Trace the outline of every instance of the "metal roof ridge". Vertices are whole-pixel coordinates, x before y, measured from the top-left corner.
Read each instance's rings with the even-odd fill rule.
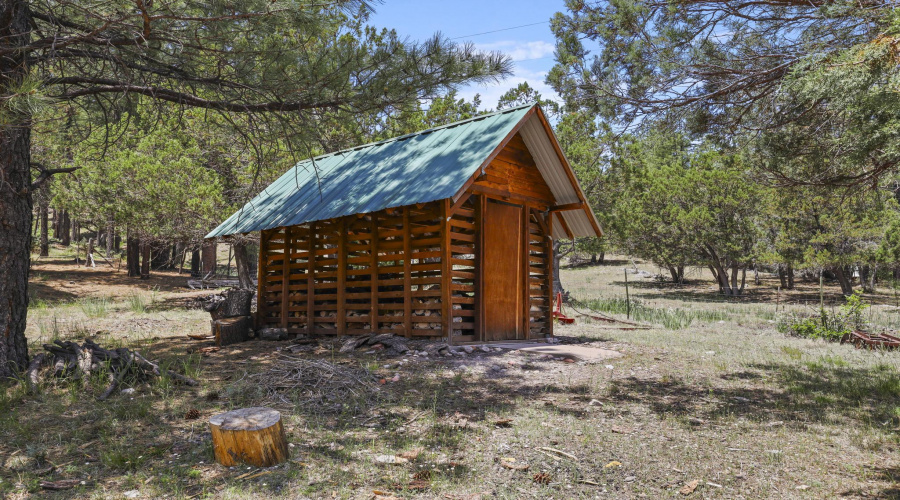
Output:
[[[332,156],[340,155],[359,150],[408,139],[417,136],[451,128],[471,122],[478,121],[498,115],[505,114],[532,107],[537,105],[537,101],[525,104],[461,120],[447,124],[402,135],[379,141],[364,144],[324,154],[298,161],[295,166],[308,162]]]

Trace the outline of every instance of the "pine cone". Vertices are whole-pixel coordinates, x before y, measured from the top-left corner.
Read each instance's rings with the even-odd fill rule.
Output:
[[[192,420],[200,418],[201,415],[199,410],[195,409],[191,409],[186,412],[186,413],[184,417],[185,419]]]
[[[536,483],[546,485],[550,483],[552,479],[550,475],[542,472],[543,473],[538,473],[533,476],[533,481]]]

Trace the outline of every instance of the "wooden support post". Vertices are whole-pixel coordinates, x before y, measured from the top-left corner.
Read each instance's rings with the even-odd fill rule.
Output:
[[[483,256],[484,256],[483,245],[484,238],[482,233],[484,224],[484,215],[486,200],[485,194],[478,194],[476,199],[475,218],[476,231],[475,246],[475,273],[476,277],[475,282],[476,295],[475,300],[475,317],[473,318],[475,325],[475,332],[476,340],[481,341],[485,341],[483,296],[484,288],[483,271],[484,267]]]
[[[289,284],[289,277],[290,269],[289,265],[291,245],[291,227],[284,227],[284,244],[282,266],[282,289],[281,312],[281,328],[288,328],[287,316],[288,318],[289,292],[288,286]]]
[[[346,297],[347,245],[347,217],[340,218],[337,254],[338,267],[337,274],[337,298],[336,327],[338,335],[345,335],[347,330]]]
[[[547,324],[547,330],[550,336],[554,336],[554,322],[552,313],[554,309],[553,301],[554,297],[553,289],[554,255],[553,235],[552,214],[546,220],[547,231],[545,239],[545,244],[547,249],[545,253],[547,259],[546,263],[547,267],[547,303],[550,307],[546,313],[545,323]]]
[[[265,316],[264,280],[266,275],[267,251],[267,242],[270,231],[261,231],[260,235],[258,267],[257,298],[257,310],[255,318],[255,324],[256,328],[262,327]]]
[[[403,243],[404,279],[403,291],[404,309],[404,326],[405,334],[408,338],[412,336],[412,322],[411,265],[411,231],[410,224],[409,207],[403,207]]]
[[[370,329],[374,334],[378,329],[378,315],[379,313],[378,300],[378,229],[377,214],[372,213],[371,229],[370,250],[371,292],[370,315]]]
[[[451,244],[450,232],[451,228],[449,220],[452,214],[450,202],[449,198],[442,201],[441,220],[441,242],[440,246],[441,258],[441,282],[440,287],[441,295],[442,327],[445,333],[448,344],[452,344],[453,340],[452,321],[452,267],[451,263],[452,253],[450,248]]]
[[[309,224],[308,248],[309,248],[307,267],[307,324],[308,334],[311,335],[315,332],[315,324],[314,320],[315,314],[314,300],[315,290],[315,263],[316,259],[315,252],[315,231],[316,225],[314,222]]]

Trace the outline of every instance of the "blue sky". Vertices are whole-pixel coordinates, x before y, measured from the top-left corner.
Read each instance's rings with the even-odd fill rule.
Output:
[[[549,27],[549,20],[556,12],[564,10],[564,0],[384,0],[383,4],[374,4],[376,12],[370,19],[370,25],[395,29],[400,36],[420,40],[439,32],[460,42],[470,41],[483,50],[499,50],[511,56],[515,62],[514,76],[492,86],[471,86],[460,89],[460,96],[470,99],[477,93],[481,94],[483,108],[495,108],[498,98],[508,89],[526,81],[546,98],[555,98],[556,94],[543,81],[554,63],[553,56],[554,38]],[[509,30],[503,29],[535,23],[540,24]],[[492,33],[470,36],[496,30],[505,30]]]

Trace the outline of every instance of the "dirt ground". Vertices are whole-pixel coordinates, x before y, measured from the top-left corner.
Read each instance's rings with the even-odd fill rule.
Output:
[[[0,498],[441,498],[900,498],[900,353],[861,351],[848,346],[782,336],[774,327],[779,314],[818,299],[818,284],[804,283],[796,293],[778,292],[775,278],[767,275],[741,299],[722,300],[699,270],[686,286],[678,287],[629,274],[629,295],[665,322],[669,315],[684,319],[671,328],[646,320],[648,329],[632,330],[579,316],[575,325],[556,327],[561,339],[618,352],[624,357],[587,362],[508,349],[457,356],[386,356],[380,352],[344,354],[328,341],[293,354],[283,349],[292,343],[253,341],[201,353],[210,344],[189,339],[186,334],[208,331],[208,314],[188,307],[200,292],[185,289],[186,275],[158,274],[149,281],[131,280],[110,268],[83,269],[53,258],[35,263],[28,334],[34,351],[47,339],[92,337],[102,344],[129,346],[201,381],[199,388],[186,388],[165,380],[136,384],[134,393],[96,402],[107,381],[95,378],[85,387],[68,380],[49,381],[36,396],[15,385],[0,393]],[[206,421],[218,412],[254,405],[272,406],[283,412],[292,460],[274,468],[224,467],[214,464]],[[617,299],[625,296],[623,267],[632,267],[630,259],[604,265],[563,271],[563,281],[577,299]],[[339,377],[285,388],[284,367],[325,361],[365,381],[349,385]],[[874,298],[869,320],[886,327],[897,322],[892,289]],[[79,479],[77,487],[56,493],[41,488],[40,482]],[[826,295],[837,301],[833,286]]]

